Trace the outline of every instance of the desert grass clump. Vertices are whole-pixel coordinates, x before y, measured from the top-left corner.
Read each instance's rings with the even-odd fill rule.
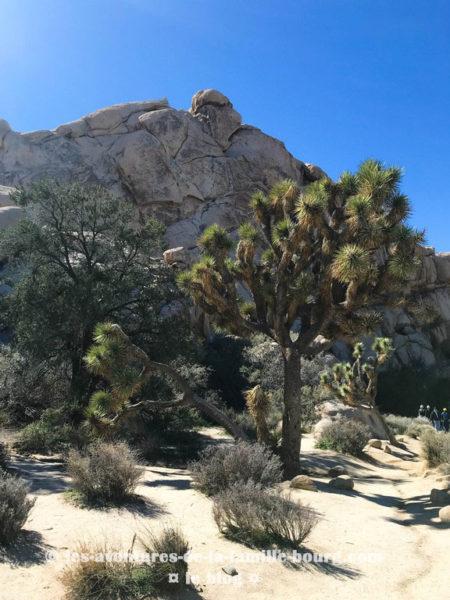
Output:
[[[353,420],[338,419],[328,425],[322,430],[315,446],[320,449],[333,450],[340,453],[358,456],[362,455],[363,449],[371,437],[370,429],[359,421]]]
[[[422,445],[422,452],[428,466],[432,468],[441,466],[442,464],[450,473],[450,436],[443,432],[437,432],[430,428],[431,429],[424,430],[420,438]]]
[[[0,546],[6,546],[15,541],[27,519],[29,513],[34,504],[34,499],[27,498],[29,489],[24,481],[14,476],[4,473],[0,473]]]
[[[245,544],[258,547],[273,545],[280,547],[293,547],[298,548],[305,540],[317,522],[316,514],[309,508],[294,502],[278,493],[264,490],[260,486],[250,481],[246,483],[237,483],[222,491],[214,497],[213,515],[219,530],[228,537]]]
[[[85,542],[78,545],[77,552],[79,559],[66,568],[62,574],[61,580],[66,589],[65,600],[125,600],[143,597],[143,593],[151,594],[155,592],[150,571],[135,564],[130,553],[120,561],[111,559],[120,552],[106,543],[89,544]],[[146,570],[147,577],[143,577]]]
[[[237,482],[245,483],[249,481],[259,484],[262,488],[272,486],[282,480],[282,465],[280,459],[271,452],[266,446],[256,443],[240,442],[234,445],[224,445],[206,448],[201,454],[199,460],[190,464],[191,473],[195,484],[198,489],[209,496],[216,494]]]
[[[401,435],[406,434],[408,427],[413,423],[414,419],[410,417],[403,416],[391,414],[386,414],[388,415],[384,415],[384,419],[389,428],[394,435]]]
[[[189,542],[181,531],[177,528],[170,526],[166,526],[159,534],[155,534],[151,531],[147,529],[138,537],[140,543],[147,555],[156,558],[152,562],[152,574],[155,584],[160,588],[167,586],[169,583],[169,574],[176,574],[178,583],[185,583],[188,569],[188,565],[185,559],[190,549]],[[172,583],[169,587],[173,588]],[[164,559],[168,556],[168,560]]]
[[[68,455],[67,467],[69,474],[72,478],[75,490],[81,494],[87,501],[95,501],[117,503],[122,502],[132,495],[142,474],[142,468],[137,465],[136,456],[130,448],[124,442],[112,443],[99,441],[92,444],[83,452],[71,450]]]
[[[86,431],[81,428],[77,429],[71,425],[62,423],[58,423],[44,414],[39,420],[30,423],[21,429],[14,444],[14,449],[21,454],[49,454],[63,452],[67,451],[70,447],[81,447],[87,443],[87,436]]]
[[[424,433],[428,431],[434,431],[428,419],[422,418],[417,418],[412,420],[411,424],[408,427],[406,431],[406,435],[413,438],[417,439],[421,439]]]
[[[186,583],[187,563],[184,558],[189,549],[189,543],[178,529],[166,527],[159,536],[147,530],[139,539],[147,558],[139,563],[133,554],[135,536],[131,547],[120,560],[114,558],[120,555],[118,551],[107,543],[91,545],[85,542],[79,545],[78,550],[79,560],[70,565],[63,573],[61,578],[66,590],[66,600],[141,600],[145,598],[155,598],[165,591],[177,589]],[[178,581],[173,581],[169,574],[178,574]]]
[[[6,470],[9,460],[10,460],[10,456],[8,448],[6,444],[2,442],[0,442],[0,474],[2,470]]]

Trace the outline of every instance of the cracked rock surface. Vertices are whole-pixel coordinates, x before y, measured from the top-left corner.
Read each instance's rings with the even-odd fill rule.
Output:
[[[44,178],[53,178],[101,184],[114,193],[124,196],[137,205],[142,213],[155,215],[168,225],[167,240],[169,245],[192,247],[203,228],[216,221],[231,228],[239,224],[246,212],[249,194],[257,188],[266,189],[280,178],[294,178],[300,185],[319,178],[321,171],[294,158],[281,142],[248,125],[243,125],[241,117],[227,97],[215,90],[203,90],[194,95],[190,111],[171,109],[166,99],[121,104],[102,109],[52,130],[23,133],[14,132],[5,120],[0,121],[0,185],[17,186]]]

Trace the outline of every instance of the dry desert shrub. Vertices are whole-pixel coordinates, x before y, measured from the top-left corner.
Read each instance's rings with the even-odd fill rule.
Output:
[[[214,497],[213,515],[219,530],[228,537],[252,546],[269,546],[274,544],[279,547],[300,547],[317,522],[317,517],[311,509],[294,502],[278,493],[265,491],[258,485],[250,481],[246,483],[237,483],[222,491]]]
[[[425,459],[429,467],[437,467],[442,465],[446,466],[450,473],[450,435],[444,432],[437,432],[432,429],[428,429],[423,432],[420,438],[422,443],[422,451]]]
[[[198,461],[191,463],[190,467],[193,479],[197,488],[208,496],[214,495],[235,483],[252,481],[264,488],[274,485],[282,480],[282,465],[280,459],[271,452],[266,446],[256,443],[252,444],[243,442],[233,445],[224,445],[208,448],[203,451]]]
[[[6,444],[2,442],[0,442],[0,474],[2,470],[6,470],[10,457],[8,448]]]
[[[77,549],[80,559],[65,569],[61,578],[66,590],[66,600],[140,600],[159,597],[159,593],[169,589],[174,590],[185,584],[188,566],[183,558],[189,549],[189,545],[183,534],[179,530],[172,527],[166,527],[158,536],[147,530],[139,540],[144,550],[151,559],[138,563],[133,554],[135,536],[131,548],[122,556],[117,549],[106,542],[99,544],[81,543]],[[178,584],[169,579],[169,574],[178,574]]]
[[[34,499],[28,498],[28,487],[25,482],[21,479],[3,472],[0,475],[0,545],[5,546],[10,544],[15,541],[27,519],[29,513],[34,504]]]
[[[88,500],[108,502],[120,502],[132,495],[142,474],[142,468],[138,466],[136,456],[130,448],[124,442],[112,443],[100,441],[90,445],[84,452],[71,450],[68,455],[67,467],[70,476],[72,477],[74,488]]]
[[[315,446],[322,449],[333,450],[345,454],[360,456],[364,448],[371,437],[370,431],[368,427],[358,421],[354,420],[337,419],[328,425],[322,430]]]

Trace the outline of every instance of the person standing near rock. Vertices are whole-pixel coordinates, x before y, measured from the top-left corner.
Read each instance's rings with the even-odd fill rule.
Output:
[[[440,431],[440,416],[438,411],[436,407],[434,406],[432,411],[431,412],[430,418],[434,427],[436,431]]]
[[[423,404],[422,403],[419,407],[418,413],[418,417],[420,418],[424,418],[426,417],[425,408]]]
[[[449,431],[449,414],[447,408],[443,408],[442,414],[441,415],[441,419],[442,429],[446,432],[448,433]]]
[[[425,409],[425,415],[427,419],[431,420],[431,409],[430,405],[427,405]]]

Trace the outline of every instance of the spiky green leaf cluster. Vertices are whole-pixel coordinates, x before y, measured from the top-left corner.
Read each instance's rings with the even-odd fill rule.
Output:
[[[283,346],[295,345],[308,353],[317,336],[354,336],[375,326],[376,306],[387,303],[397,304],[406,290],[405,284],[417,266],[416,249],[423,239],[421,234],[410,228],[404,222],[410,211],[409,200],[400,191],[401,170],[395,167],[386,167],[378,161],[368,160],[363,163],[356,173],[344,172],[336,183],[325,177],[302,187],[292,180],[280,180],[268,192],[256,191],[251,198],[250,205],[253,212],[253,223],[244,223],[238,230],[239,240],[235,252],[235,261],[231,264],[232,244],[227,232],[217,225],[207,228],[198,242],[205,256],[187,273],[180,275],[179,284],[218,324],[242,335],[250,331],[264,332]],[[246,305],[240,302],[241,286],[245,289],[244,297],[250,297],[252,310],[243,309]],[[291,333],[294,323],[300,323],[299,334],[294,342]]]
[[[365,356],[367,349],[361,341],[354,344],[352,354],[354,362],[341,362],[334,365],[330,374],[324,371],[321,376],[321,383],[334,393],[341,400],[346,404],[353,406],[363,405],[369,408],[375,405],[376,393],[377,389],[376,384],[378,373],[378,368],[390,358],[394,349],[390,338],[376,337],[370,348],[374,355]]]
[[[106,322],[97,325],[94,334],[94,343],[88,351],[84,359],[88,370],[107,381],[109,385],[109,390],[97,390],[91,397],[85,412],[86,418],[95,428],[105,430],[112,429],[116,417],[125,411],[133,395],[139,390],[141,383],[141,375],[142,365],[136,365],[129,355],[129,348],[119,327],[115,324]]]

